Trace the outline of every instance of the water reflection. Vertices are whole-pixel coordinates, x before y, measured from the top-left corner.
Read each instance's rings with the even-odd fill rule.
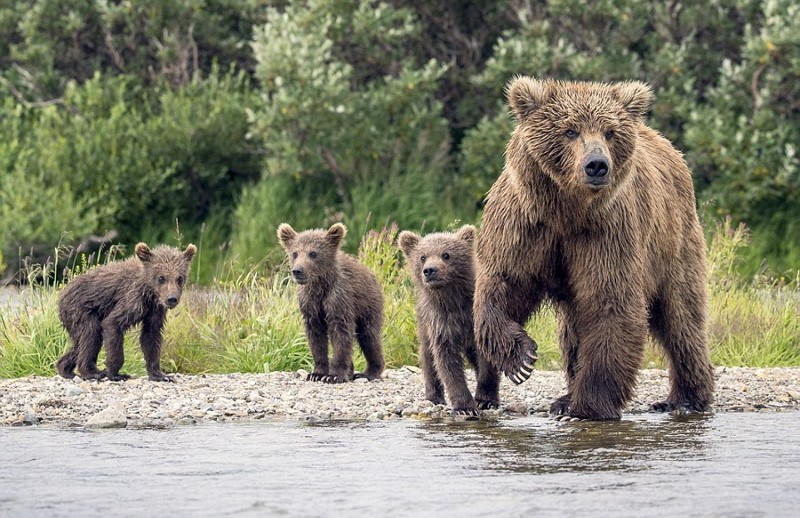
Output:
[[[691,457],[697,460],[704,458],[708,434],[713,416],[686,416],[632,417],[618,421],[565,423],[552,421],[542,417],[531,417],[524,419],[455,423],[442,421],[421,423],[418,428],[418,437],[438,447],[473,450],[483,458],[483,467],[489,470],[526,473],[590,472],[595,471],[636,471],[649,469],[651,461],[661,461]]]

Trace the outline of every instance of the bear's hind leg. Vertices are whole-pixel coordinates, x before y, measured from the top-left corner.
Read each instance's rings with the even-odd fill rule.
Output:
[[[63,377],[67,379],[72,379],[75,375],[74,371],[77,365],[77,352],[74,347],[70,347],[58,361],[57,360],[56,366],[58,373]]]
[[[479,410],[495,409],[500,407],[499,387],[500,381],[500,372],[482,355],[477,353],[477,350],[473,347],[467,347],[467,353],[468,359],[475,369],[477,384],[474,398]]]
[[[102,379],[106,374],[102,371],[98,370],[97,365],[98,356],[103,344],[102,330],[100,320],[93,317],[89,316],[80,320],[72,329],[70,333],[73,340],[74,348],[76,356],[76,366],[78,371],[83,379]]]
[[[673,290],[673,298],[663,298],[652,306],[650,323],[653,335],[660,341],[666,352],[671,365],[669,370],[671,389],[666,401],[658,402],[651,405],[651,411],[668,412],[704,412],[709,410],[712,402],[715,382],[713,368],[707,343],[705,323],[705,309],[705,298],[704,294],[685,286],[680,290]]]
[[[380,379],[384,370],[385,365],[382,347],[380,326],[375,327],[365,326],[363,330],[356,336],[367,364],[367,367],[364,373],[355,373],[354,379],[363,377],[369,380]]]

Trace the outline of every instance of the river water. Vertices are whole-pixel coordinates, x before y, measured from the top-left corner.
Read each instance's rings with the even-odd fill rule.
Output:
[[[73,430],[48,427],[0,428],[0,516],[132,516],[173,514],[179,516],[482,516],[743,516],[798,516],[800,505],[800,413],[729,413],[705,416],[626,415],[622,421],[601,423],[561,423],[538,417],[469,422],[400,420],[384,422],[332,422],[313,424],[280,421],[187,425],[165,430]]]

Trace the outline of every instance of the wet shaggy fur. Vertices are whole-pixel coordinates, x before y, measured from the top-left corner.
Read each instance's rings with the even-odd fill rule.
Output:
[[[346,234],[346,227],[339,222],[326,230],[309,230],[297,233],[289,224],[280,224],[277,232],[279,240],[289,259],[292,277],[298,286],[297,295],[307,338],[314,361],[314,371],[308,375],[308,380],[335,383],[347,382],[357,377],[365,377],[370,380],[380,378],[385,367],[381,339],[383,320],[383,294],[377,279],[368,268],[349,255],[340,250],[341,243]],[[352,355],[355,339],[359,344],[367,363],[366,372],[354,374]],[[333,354],[332,361],[329,365],[328,346],[329,337]]]
[[[420,346],[419,356],[426,386],[426,399],[438,404],[444,404],[444,391],[448,395],[455,415],[478,416],[478,409],[498,408],[499,404],[499,371],[475,351],[472,311],[474,288],[474,238],[476,231],[472,225],[465,225],[455,233],[433,233],[423,237],[408,231],[400,232],[398,244],[406,260],[407,268],[415,284],[417,297],[416,306],[417,333]],[[464,371],[464,356],[468,359],[476,371],[477,383],[475,399],[468,389]]]
[[[155,381],[175,381],[160,369],[160,355],[162,343],[162,331],[168,311],[179,303],[196,247],[190,243],[183,251],[163,245],[150,249],[144,242],[135,246],[135,257],[92,269],[70,281],[60,294],[58,304],[59,318],[69,334],[72,345],[56,364],[60,375],[66,378],[74,378],[76,366],[83,379],[96,379],[107,378],[112,381],[128,379],[128,375],[119,372],[124,362],[123,344],[125,331],[133,325],[142,324],[140,339],[149,379]],[[97,370],[97,358],[104,343],[106,350],[105,371]]]
[[[670,364],[671,389],[666,401],[654,404],[653,410],[706,411],[713,399],[714,379],[707,341],[707,298],[705,244],[696,212],[692,178],[683,157],[666,139],[643,123],[652,101],[652,91],[645,83],[569,83],[518,77],[509,84],[507,97],[518,122],[507,147],[505,169],[489,191],[476,251],[475,333],[478,348],[517,384],[530,377],[537,346],[522,329],[525,322],[548,299],[556,306],[560,322],[560,342],[569,391],[550,406],[552,415],[588,419],[617,419],[633,392],[648,330],[663,347]]]

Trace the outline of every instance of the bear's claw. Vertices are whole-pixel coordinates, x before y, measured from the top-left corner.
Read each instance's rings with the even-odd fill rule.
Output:
[[[531,339],[529,349],[525,352],[521,362],[521,365],[514,370],[510,372],[508,370],[504,371],[507,377],[513,382],[518,385],[529,379],[534,369],[535,362],[539,359],[536,353],[536,344]]]
[[[480,415],[477,409],[469,408],[464,409],[455,409],[451,412],[453,417],[463,417],[467,420],[474,420],[479,419]]]

